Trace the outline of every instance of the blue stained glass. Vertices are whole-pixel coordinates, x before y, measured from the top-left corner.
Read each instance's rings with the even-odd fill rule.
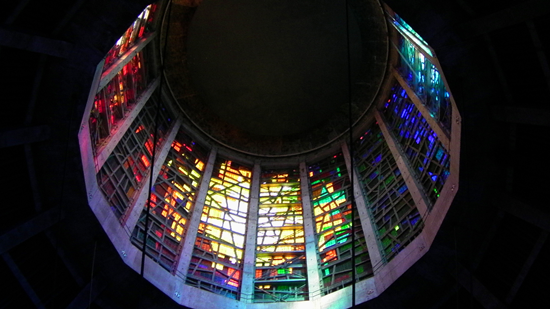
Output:
[[[395,245],[392,249],[393,252],[397,252],[399,250],[400,246],[400,244],[399,243],[395,244]]]
[[[377,178],[376,177],[378,174],[376,171],[372,173],[369,177],[371,179]]]
[[[444,153],[444,150],[441,148],[439,148],[436,154],[436,159],[440,161],[441,161],[441,159]]]
[[[374,162],[375,163],[379,163],[380,162],[382,158],[382,154],[379,154],[376,158]]]
[[[407,186],[405,185],[404,185],[398,189],[398,192],[401,194],[407,190]]]
[[[419,144],[421,140],[420,139],[419,137],[415,140],[417,144]]]

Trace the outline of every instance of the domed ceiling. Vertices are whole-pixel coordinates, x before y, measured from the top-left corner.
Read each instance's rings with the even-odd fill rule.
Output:
[[[236,1],[208,0],[193,9],[176,4],[173,8],[171,18],[182,22],[171,22],[166,66],[170,87],[181,108],[193,123],[211,138],[235,150],[250,154],[268,156],[284,156],[302,153],[317,149],[339,138],[349,126],[348,107],[350,88],[352,92],[352,118],[354,122],[362,118],[376,96],[384,77],[387,60],[387,37],[384,17],[376,1],[351,2],[347,15],[344,7],[333,2],[278,0],[256,1],[252,0]],[[351,82],[348,82],[348,67],[351,67]]]

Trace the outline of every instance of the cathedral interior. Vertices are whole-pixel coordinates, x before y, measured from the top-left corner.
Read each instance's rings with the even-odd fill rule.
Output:
[[[544,175],[550,174],[546,149],[550,149],[550,107],[547,94],[550,90],[550,30],[543,30],[550,17],[550,4],[544,0],[503,0],[498,2],[465,0],[386,0],[386,4],[402,18],[426,41],[436,54],[461,116],[460,174],[458,191],[428,251],[378,296],[355,307],[374,309],[405,308],[546,308],[550,300],[548,279],[550,254],[550,204],[543,201],[542,194],[548,183]],[[109,61],[110,52],[121,36],[151,2],[146,0],[58,0],[54,1],[22,0],[3,4],[0,13],[0,68],[3,111],[0,115],[0,179],[4,213],[0,218],[0,276],[3,287],[0,291],[0,308],[184,308],[125,264],[90,205],[79,136],[83,127],[83,115],[90,112],[89,101],[98,88],[98,64]],[[215,49],[223,41],[187,39],[189,57],[202,55],[188,66],[195,79],[204,81],[195,91],[214,103],[209,108],[219,111],[215,121],[206,117],[203,109],[190,99],[188,109],[193,111],[196,122],[212,130],[227,156],[248,148],[247,157],[268,157],[275,152],[282,157],[323,144],[325,140],[317,138],[346,131],[334,124],[336,133],[327,132],[325,127],[312,129],[335,113],[331,102],[347,93],[347,82],[330,77],[341,73],[339,67],[356,61],[353,26],[349,28],[351,43],[330,49],[331,41],[300,42],[284,36],[272,51],[297,57],[280,67],[261,58],[256,65],[275,76],[287,72],[289,67],[306,70],[325,61],[337,64],[304,81],[299,74],[281,78],[288,84],[231,74],[239,69],[231,65],[232,59],[252,58],[257,51],[236,46]],[[214,3],[240,3],[214,0],[173,0],[171,5],[193,24],[196,33],[212,34],[212,24],[199,28],[200,18],[217,21],[231,29],[247,29],[259,38],[256,46],[271,46],[261,34],[275,34],[274,28],[253,28],[237,21],[247,19],[238,15],[222,15],[229,10],[249,14],[249,10],[228,5],[222,10],[200,15],[202,7]],[[219,75],[235,76],[234,86],[240,82],[276,90],[277,96],[263,97],[253,91],[242,101],[242,90],[222,92]],[[296,26],[304,32],[342,27],[338,17],[347,14],[345,9],[333,9],[326,23],[310,29],[298,22]],[[261,102],[267,104],[256,108],[253,113],[226,117],[236,110],[246,110],[245,102]],[[168,58],[165,69],[172,81],[184,74],[171,66]],[[190,87],[185,80],[183,86],[171,89],[175,96],[185,97]],[[307,54],[310,42],[331,51],[326,53]],[[321,1],[325,7],[343,8],[348,1]],[[311,95],[318,105],[314,107],[295,103]],[[200,62],[207,47],[217,62]],[[243,135],[241,131],[257,132],[266,137],[259,140]],[[181,56],[172,44],[163,56]],[[219,117],[237,128],[216,127]],[[292,13],[309,9],[310,1],[304,1]],[[139,231],[128,231],[135,243],[140,244]],[[366,85],[373,75],[356,73]],[[381,52],[373,42],[371,55]],[[260,24],[265,21],[258,17],[250,22]],[[294,139],[297,131],[309,133]],[[227,41],[244,36],[241,32]],[[123,215],[125,209],[112,210]],[[357,289],[358,296],[368,291]],[[148,55],[150,60],[160,55]]]

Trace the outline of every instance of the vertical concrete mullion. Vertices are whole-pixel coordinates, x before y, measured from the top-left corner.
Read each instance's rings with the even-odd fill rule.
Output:
[[[131,234],[141,215],[143,208],[147,201],[149,193],[148,187],[155,185],[149,182],[149,175],[147,175],[147,179],[140,190],[138,197],[133,204],[129,214],[124,224],[126,230]],[[153,175],[153,182],[155,182],[171,147],[172,142],[175,138],[181,125],[181,117],[176,122],[172,127],[170,131],[167,135],[165,141],[154,160]]]
[[[353,173],[353,184],[354,182],[353,191],[357,212],[359,216],[367,245],[369,255],[374,273],[375,273],[382,268],[383,264],[381,253],[371,219],[368,212],[366,203],[362,193],[361,184],[357,175],[357,173]],[[341,146],[347,169],[349,174],[354,167],[351,163],[352,162],[348,147],[346,143],[342,143]]]
[[[375,117],[378,123],[384,138],[395,160],[410,193],[419,212],[419,213],[423,219],[429,211],[424,191],[410,168],[408,160],[402,152],[395,139],[395,138],[389,129],[384,119],[377,109],[375,112]]]
[[[181,253],[177,265],[176,276],[182,278],[182,280],[178,280],[175,286],[175,293],[179,293],[184,282],[191,259],[196,237],[201,219],[205,201],[209,187],[210,181],[213,171],[217,154],[217,148],[212,148],[207,162],[198,193],[196,197],[196,201],[187,229]]]
[[[246,234],[246,239],[244,255],[243,259],[244,263],[242,279],[241,300],[246,303],[253,303],[254,291],[255,265],[256,253],[257,229],[258,219],[259,197],[260,186],[261,170],[260,164],[256,163],[253,170],[252,179],[248,216]]]
[[[309,180],[307,170],[306,162],[300,162],[300,176],[301,190],[304,225],[304,229],[306,246],[306,260],[308,280],[309,299],[314,300],[319,298],[322,296],[321,290],[319,268],[315,233],[314,228],[315,224],[311,202],[309,186]]]

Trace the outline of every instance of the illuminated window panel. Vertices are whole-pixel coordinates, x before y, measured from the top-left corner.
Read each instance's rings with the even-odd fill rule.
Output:
[[[158,5],[156,4],[150,4],[139,14],[137,18],[132,24],[117,41],[113,47],[109,51],[106,56],[103,71],[104,71],[108,68],[130,48],[136,44],[137,42],[148,34],[154,31],[153,26]]]
[[[449,175],[450,157],[447,151],[439,140],[436,133],[431,129],[429,125],[415,106],[408,97],[404,89],[398,85],[393,88],[391,97],[386,104],[384,114],[387,120],[388,124],[409,160],[411,166],[425,191],[430,203],[430,208],[435,203]]]
[[[383,256],[388,261],[394,257],[421,232],[423,226],[421,217],[415,205],[412,197],[399,170],[390,150],[386,143],[378,125],[374,125],[368,130],[356,141],[355,152],[357,154],[355,162],[371,219],[374,225]]]
[[[89,121],[92,148],[95,154],[98,146],[109,136],[115,131],[118,124],[121,120],[125,118],[147,86],[148,81],[146,69],[144,51],[136,54],[113,78],[103,89],[99,90],[94,99]]]
[[[350,199],[352,192],[349,177],[343,155],[339,153],[309,167],[309,174],[312,196],[312,202],[315,221],[315,228],[322,281],[323,294],[327,294],[352,284],[352,270],[355,269],[356,281],[361,280],[373,274],[372,267],[358,213],[352,223],[352,205]],[[353,268],[351,255],[352,243],[352,228],[355,235],[355,264]]]
[[[194,142],[191,138],[180,130],[172,144],[152,191],[150,207],[146,253],[154,260],[170,272],[174,271],[184,237],[187,230],[187,225],[194,207],[197,193],[201,180],[207,158],[207,151]],[[146,221],[146,211],[144,210],[133,232],[132,241],[138,248],[142,250]]]
[[[298,169],[262,171],[259,200],[259,212],[258,216],[255,285],[254,302],[273,302],[307,300],[308,296],[307,281],[307,270],[305,254],[305,241],[303,223],[303,214],[301,198],[300,173]]]
[[[399,37],[400,63],[397,70],[426,107],[430,113],[430,115],[434,118],[449,132],[451,127],[451,110],[450,95],[446,87],[439,71],[434,64],[419,51],[416,48],[406,37]]]
[[[420,47],[425,53],[431,57],[435,57],[431,49],[425,40],[408,24],[397,14],[388,9],[387,12],[389,16],[389,20],[391,21],[393,25],[398,31],[402,36],[406,37]]]
[[[232,298],[238,299],[241,285],[243,262],[243,257],[252,171],[252,168],[231,161],[218,158],[215,164],[204,206],[202,215],[191,261],[188,271],[187,284]]]
[[[150,99],[130,126],[104,164],[97,175],[98,184],[116,216],[120,219],[131,204],[143,181],[150,169],[154,139],[153,135],[155,126],[155,118],[157,105],[154,99]],[[162,145],[166,133],[172,121],[172,117],[166,108],[161,104],[158,130],[157,131],[157,146]]]

